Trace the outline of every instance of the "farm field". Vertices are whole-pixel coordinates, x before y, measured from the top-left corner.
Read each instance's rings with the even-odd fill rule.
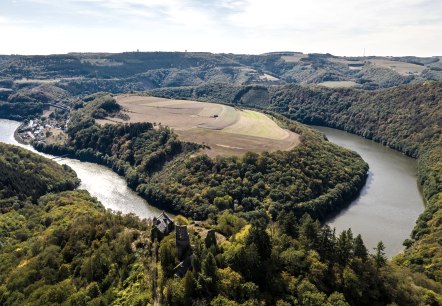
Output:
[[[369,62],[376,66],[384,68],[388,68],[393,70],[402,75],[419,74],[424,70],[427,68],[424,66],[419,65],[411,63],[390,60],[384,59],[370,59]]]
[[[268,115],[249,110],[242,110],[220,104],[181,100],[174,100],[147,96],[125,95],[116,96],[116,101],[123,107],[123,111],[129,118],[128,122],[152,122],[173,128],[181,140],[194,142],[207,145],[211,148],[202,151],[212,157],[219,155],[241,155],[249,151],[260,153],[265,151],[288,150],[299,144],[299,135],[281,128]],[[110,118],[112,119],[98,120],[99,124],[125,122],[121,119]]]
[[[292,55],[287,55],[281,56],[281,59],[285,61],[285,62],[292,63],[296,63],[300,61],[300,60],[304,58],[308,58],[308,54],[294,54]]]
[[[318,85],[330,88],[348,88],[355,87],[359,86],[359,84],[352,81],[327,81],[325,82],[319,83]]]

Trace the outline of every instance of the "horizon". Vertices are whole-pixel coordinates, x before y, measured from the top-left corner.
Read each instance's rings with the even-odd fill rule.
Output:
[[[0,54],[45,55],[76,53],[110,53],[133,52],[138,49],[144,52],[185,52],[199,52],[249,54],[261,54],[278,50],[301,50],[304,54],[319,53],[328,53],[338,56],[363,56],[365,48],[367,56],[408,56],[429,57],[442,55],[442,2],[434,0],[392,0],[387,3],[371,0],[347,3],[343,0],[318,0],[313,3],[299,3],[283,0],[266,1],[236,0],[203,1],[199,0],[61,0],[56,2],[49,0],[6,0],[0,4],[0,29],[5,43],[0,46]]]
[[[395,55],[370,54],[368,55],[346,55],[334,54],[327,52],[312,52],[308,53],[299,51],[270,51],[262,53],[245,53],[223,52],[200,51],[176,50],[154,50],[150,51],[140,50],[124,50],[122,51],[111,52],[107,51],[71,51],[63,53],[28,54],[16,53],[6,54],[0,53],[0,56],[48,56],[71,55],[80,54],[84,55],[91,54],[91,55],[98,54],[113,54],[136,53],[200,53],[217,54],[252,55],[270,55],[274,53],[294,53],[307,55],[314,54],[329,55],[335,57],[346,57],[350,58],[354,57],[359,58],[382,57],[388,58],[403,57],[414,57],[423,58],[442,57],[442,55],[438,55],[418,56],[413,54]]]

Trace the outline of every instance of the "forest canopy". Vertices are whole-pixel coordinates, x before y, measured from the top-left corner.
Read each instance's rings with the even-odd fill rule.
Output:
[[[65,145],[51,145],[37,144],[36,148],[52,154],[68,154],[81,159],[97,162],[109,166],[121,175],[125,176],[129,186],[135,189],[153,205],[176,213],[180,213],[198,220],[203,220],[224,210],[230,210],[240,214],[245,214],[263,208],[275,217],[281,211],[294,211],[300,217],[305,211],[323,220],[331,212],[341,209],[356,195],[365,181],[368,166],[357,154],[330,143],[319,134],[306,127],[281,117],[278,123],[302,136],[301,145],[292,150],[260,154],[248,153],[241,157],[219,157],[212,159],[196,152],[203,146],[180,141],[174,131],[162,126],[156,128],[150,123],[111,124],[99,125],[94,118],[112,114],[118,111],[118,105],[113,98],[100,95],[96,99],[86,102],[72,114],[68,131],[69,139]],[[106,110],[102,107],[105,100]]]

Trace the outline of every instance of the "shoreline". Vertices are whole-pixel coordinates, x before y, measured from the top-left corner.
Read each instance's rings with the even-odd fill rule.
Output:
[[[20,124],[14,132],[14,139],[19,143],[25,145],[31,145],[31,143],[25,142],[21,136],[20,136],[18,131],[23,127],[24,123],[22,122],[20,122]]]
[[[367,177],[364,176],[362,180],[358,182],[362,185],[357,187],[357,192],[353,191],[351,195],[349,193],[345,198],[347,203],[343,203],[344,201],[335,206],[339,210],[334,214],[332,213],[328,213],[325,219],[323,219],[321,223],[325,223],[331,219],[333,219],[334,215],[339,214],[346,211],[350,202],[351,205],[352,199],[357,198],[360,194],[361,191],[365,185]],[[75,159],[75,160],[91,162],[95,164],[104,166],[111,171],[118,175],[118,173],[112,169],[113,168],[103,163],[80,158],[74,154],[72,154],[68,157]],[[23,127],[23,123],[19,123],[20,125],[15,129],[14,134],[14,139],[18,139],[22,138],[18,135],[18,130]],[[131,187],[127,185],[127,180],[125,185],[127,186],[138,195],[141,199],[147,200],[143,195],[136,191],[136,188]],[[59,156],[64,155],[59,152],[59,154],[53,154],[56,152],[48,152],[44,150],[37,150],[39,151],[48,153],[55,156]],[[147,201],[152,207],[160,209],[164,209],[163,207],[155,205],[153,205]],[[397,256],[399,254],[403,252],[403,249],[400,252],[392,254],[391,257]],[[168,209],[165,209],[166,210],[169,214],[177,214]],[[120,175],[125,181],[125,178]]]
[[[363,174],[355,174],[354,178],[347,183],[351,184],[338,192],[340,197],[327,205],[322,205],[317,203],[312,207],[307,204],[313,203],[322,197],[332,197],[332,192],[328,192],[321,195],[314,199],[304,202],[297,203],[298,205],[293,207],[292,211],[300,218],[305,212],[317,219],[323,224],[325,224],[347,209],[352,204],[354,200],[358,198],[366,183],[368,177],[369,165],[364,161],[365,165]],[[59,148],[55,150],[51,149],[45,144],[37,143],[37,146],[34,147],[37,151],[55,156],[63,156],[83,162],[87,162],[106,167],[107,168],[121,177],[126,181],[126,186],[147,202],[148,204],[157,209],[163,210],[172,215],[179,215],[180,211],[175,210],[175,208],[168,203],[155,203],[155,199],[148,195],[138,190],[138,187],[142,185],[130,186],[124,174],[115,170],[114,166],[102,157],[98,157],[89,155],[78,155],[77,152],[66,150]],[[182,215],[189,217],[187,214]]]

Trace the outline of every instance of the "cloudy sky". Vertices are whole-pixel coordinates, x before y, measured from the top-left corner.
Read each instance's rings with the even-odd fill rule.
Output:
[[[306,53],[330,53],[338,55],[363,55],[365,47],[367,55],[414,55],[423,56],[442,55],[442,0],[303,0],[91,0],[0,0],[0,54],[46,54],[76,52],[90,52],[151,51],[202,51],[258,54],[273,51],[300,51]]]

